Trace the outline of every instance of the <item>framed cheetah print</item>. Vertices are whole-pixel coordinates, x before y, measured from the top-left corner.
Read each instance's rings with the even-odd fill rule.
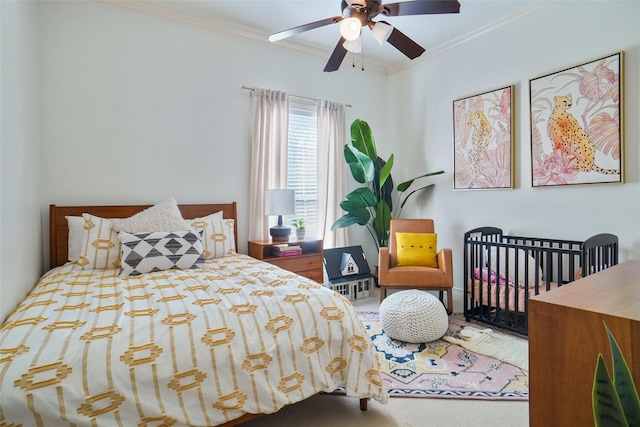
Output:
[[[514,154],[513,117],[512,109],[514,92],[514,86],[508,86],[499,89],[453,101],[454,129],[454,189],[509,189],[514,187],[513,158]]]
[[[623,102],[622,73],[623,51],[603,58],[530,80],[531,165],[532,187],[543,187],[563,185],[624,182],[623,167]]]

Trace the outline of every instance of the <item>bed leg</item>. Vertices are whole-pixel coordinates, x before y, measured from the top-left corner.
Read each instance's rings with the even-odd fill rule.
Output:
[[[367,411],[368,407],[368,398],[361,398],[360,401],[360,410],[363,411]]]

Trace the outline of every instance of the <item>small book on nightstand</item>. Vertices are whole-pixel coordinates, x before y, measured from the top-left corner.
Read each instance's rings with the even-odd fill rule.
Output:
[[[289,256],[300,255],[302,254],[302,250],[301,246],[297,245],[279,244],[274,244],[272,247],[272,254],[275,256]]]

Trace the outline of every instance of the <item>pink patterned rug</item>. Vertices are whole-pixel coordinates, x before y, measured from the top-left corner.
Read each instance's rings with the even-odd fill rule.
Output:
[[[427,397],[498,400],[528,400],[528,372],[522,369],[491,357],[472,352],[458,345],[441,340],[423,344],[410,344],[391,339],[381,330],[377,312],[358,312],[358,316],[365,326],[377,350],[384,380],[391,397]],[[465,322],[461,316],[455,314],[449,317],[449,328],[446,335],[455,336],[465,325],[483,329],[484,326]]]

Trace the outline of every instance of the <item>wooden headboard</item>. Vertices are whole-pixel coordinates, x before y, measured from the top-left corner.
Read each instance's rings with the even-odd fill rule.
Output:
[[[102,218],[127,218],[153,205],[94,206],[57,206],[53,204],[50,207],[50,269],[62,265],[68,261],[68,224],[65,216],[80,216],[85,212]],[[238,240],[237,207],[236,202],[222,204],[195,204],[179,205],[183,218],[190,219],[205,216],[222,210],[224,218],[235,219],[235,244],[238,248]]]

